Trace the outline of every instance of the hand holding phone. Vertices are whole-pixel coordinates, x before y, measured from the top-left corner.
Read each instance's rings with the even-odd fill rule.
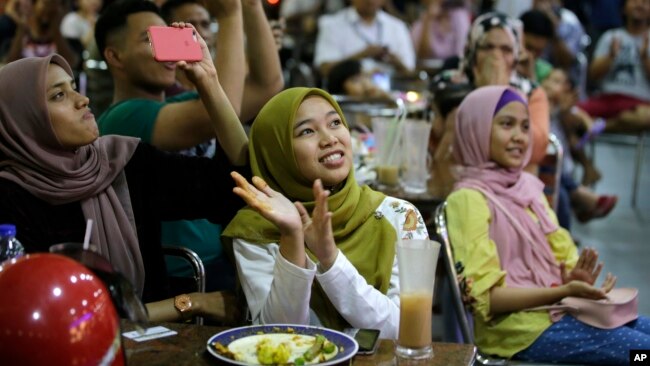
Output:
[[[376,352],[379,342],[380,330],[374,329],[366,329],[350,328],[346,328],[343,332],[351,336],[356,340],[359,345],[358,354],[365,355],[373,354]]]
[[[172,62],[181,61],[194,62],[202,60],[203,54],[200,43],[193,28],[184,28],[161,26],[149,26],[148,33],[155,61],[163,62]]]

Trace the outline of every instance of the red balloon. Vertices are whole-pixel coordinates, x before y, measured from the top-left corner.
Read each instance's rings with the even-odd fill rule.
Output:
[[[79,263],[61,255],[45,253],[28,255],[21,258],[9,260],[0,264],[0,360],[3,365],[125,365],[121,344],[119,319],[108,291],[100,279],[91,271]]]

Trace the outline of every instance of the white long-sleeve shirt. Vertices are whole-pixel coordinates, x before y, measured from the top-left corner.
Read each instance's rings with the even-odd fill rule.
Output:
[[[323,273],[318,270],[318,265],[307,257],[307,268],[301,268],[287,261],[280,253],[278,243],[254,244],[235,238],[234,242],[234,251],[239,277],[247,300],[253,323],[258,324],[283,323],[321,325],[318,317],[309,307],[312,284],[315,278],[329,299],[344,319],[353,327],[379,329],[383,338],[397,338],[399,323],[399,276],[396,258],[394,258],[388,291],[384,294],[369,285],[343,253],[339,253],[334,263],[329,270]],[[393,225],[399,238],[406,239],[428,239],[428,234],[423,220],[417,209],[411,203],[388,196],[375,211],[375,219],[386,219]]]

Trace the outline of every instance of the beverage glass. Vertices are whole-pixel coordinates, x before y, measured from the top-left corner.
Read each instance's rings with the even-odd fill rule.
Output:
[[[427,189],[427,181],[429,177],[429,173],[427,163],[429,137],[431,129],[431,124],[423,120],[406,119],[404,123],[404,130],[403,134],[404,142],[408,141],[408,143],[403,143],[402,155],[403,159],[402,163],[402,171],[400,179],[404,191],[411,193],[424,193]]]
[[[425,359],[433,357],[431,327],[433,295],[436,268],[440,247],[440,243],[430,240],[402,240],[397,242],[397,255],[399,271],[400,295],[400,323],[396,351],[397,356],[406,359]]]
[[[400,159],[399,152],[400,134],[398,130],[400,126],[398,122],[395,118],[379,117],[372,117],[372,128],[375,141],[376,151],[375,163],[377,172],[377,182],[383,188],[397,188],[399,184],[399,167]]]

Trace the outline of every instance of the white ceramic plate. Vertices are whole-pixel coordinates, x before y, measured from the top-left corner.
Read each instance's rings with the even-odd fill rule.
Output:
[[[319,334],[324,336],[338,347],[338,353],[332,358],[324,362],[313,364],[319,366],[336,365],[353,357],[358,352],[358,344],[353,338],[341,332],[321,327],[284,324],[271,324],[267,325],[257,325],[230,329],[219,333],[212,336],[207,342],[206,348],[210,354],[219,359],[230,364],[246,366],[260,364],[254,363],[248,363],[231,359],[218,353],[213,345],[218,342],[227,347],[234,341],[239,341],[238,344],[245,342],[245,338],[250,338],[259,337],[259,333],[268,334],[276,334],[289,333],[303,335],[314,336]]]

